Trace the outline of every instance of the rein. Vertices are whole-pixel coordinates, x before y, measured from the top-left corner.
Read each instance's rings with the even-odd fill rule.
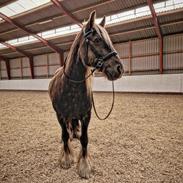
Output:
[[[112,97],[113,95],[111,107],[107,115],[104,117],[103,118],[99,116],[99,114],[97,112],[95,105],[93,94],[93,91],[92,94],[92,102],[95,114],[99,120],[103,120],[107,119],[110,115],[112,111],[114,106],[115,96],[114,85],[114,81],[112,81]]]
[[[71,77],[67,75],[65,71],[65,61],[64,63],[64,67],[63,72],[67,79],[72,82],[75,83],[79,84],[84,82],[91,76],[92,76],[96,69],[102,69],[104,62],[113,56],[116,56],[118,52],[112,51],[111,52],[102,57],[96,57],[95,61],[94,62],[94,66],[93,64],[94,69],[92,69],[90,74],[83,79],[81,80],[74,80],[70,78]],[[111,107],[107,115],[104,117],[103,118],[99,116],[99,114],[97,112],[95,105],[93,93],[91,90],[92,98],[92,103],[94,110],[95,114],[99,120],[103,120],[107,119],[110,115],[113,109],[114,105],[115,96],[114,85],[114,81],[112,81],[112,97],[113,95]],[[89,41],[88,37],[92,32],[93,34],[93,29],[90,30],[86,32],[84,32],[84,37],[87,44],[87,51],[88,53],[88,49]],[[97,52],[95,49],[94,52]],[[66,61],[67,57],[65,60]]]

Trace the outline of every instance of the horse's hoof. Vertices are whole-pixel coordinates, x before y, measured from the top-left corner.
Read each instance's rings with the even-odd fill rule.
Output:
[[[74,158],[70,155],[72,154],[68,154],[64,153],[60,160],[60,164],[63,169],[69,169],[74,162]]]
[[[81,178],[89,179],[91,176],[91,164],[89,160],[89,158],[83,158],[83,157],[79,160],[78,165],[78,173]]]

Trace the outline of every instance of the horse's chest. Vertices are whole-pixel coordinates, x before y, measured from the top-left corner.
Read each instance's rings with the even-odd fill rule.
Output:
[[[87,102],[87,97],[88,97],[85,89],[81,87],[79,87],[75,88],[65,89],[62,94],[61,102],[67,106],[68,108],[71,107],[80,107],[84,106]]]
[[[56,102],[58,107],[57,108],[61,114],[65,117],[70,117],[74,118],[74,117],[78,118],[79,116],[87,113],[91,108],[91,102],[90,97],[87,93],[87,91],[86,87],[81,85],[82,86],[77,86],[73,87],[69,86],[65,86],[60,92],[59,96],[57,98]]]

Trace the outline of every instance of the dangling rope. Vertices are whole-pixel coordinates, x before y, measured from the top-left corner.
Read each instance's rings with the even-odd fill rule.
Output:
[[[114,105],[115,96],[114,87],[114,81],[112,81],[112,97],[113,95],[112,103],[111,107],[107,115],[104,117],[103,118],[99,116],[99,114],[97,112],[95,105],[93,94],[93,91],[92,94],[92,102],[94,111],[96,115],[99,120],[103,120],[107,119],[110,115],[113,109]]]

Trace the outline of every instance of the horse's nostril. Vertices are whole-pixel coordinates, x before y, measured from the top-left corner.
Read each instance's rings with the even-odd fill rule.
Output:
[[[117,70],[121,75],[122,69],[121,65],[119,65],[117,66]]]

